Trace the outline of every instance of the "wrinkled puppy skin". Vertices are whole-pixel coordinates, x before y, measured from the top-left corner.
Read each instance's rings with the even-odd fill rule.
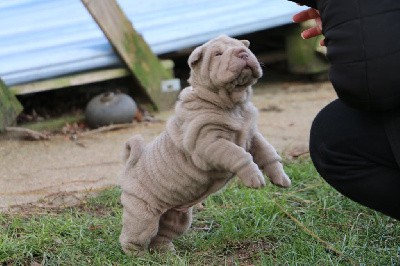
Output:
[[[250,100],[252,91],[251,86],[263,75],[258,61],[249,49],[249,42],[245,40],[240,41],[224,35],[214,39],[195,49],[188,60],[191,71],[189,82],[191,86],[184,89],[180,94],[175,109],[175,115],[168,120],[166,130],[147,145],[139,134],[127,141],[125,149],[125,167],[119,183],[122,189],[121,201],[123,205],[123,226],[119,241],[127,254],[139,255],[151,249],[159,251],[175,251],[172,241],[184,233],[190,227],[192,219],[192,206],[202,201],[209,195],[220,190],[235,174],[247,187],[260,188],[266,185],[262,171],[267,175],[273,184],[283,187],[290,187],[291,181],[285,173],[279,156],[273,147],[263,138],[257,127],[257,110]]]

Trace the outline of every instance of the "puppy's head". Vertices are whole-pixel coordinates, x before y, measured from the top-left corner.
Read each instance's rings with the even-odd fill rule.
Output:
[[[249,86],[254,84],[262,75],[262,71],[259,63],[255,56],[248,48],[250,43],[246,40],[239,40],[231,38],[225,35],[222,35],[196,48],[189,57],[188,61],[191,71],[189,82],[192,86],[200,86],[208,89],[212,91],[217,91],[223,89],[234,92],[244,90]]]

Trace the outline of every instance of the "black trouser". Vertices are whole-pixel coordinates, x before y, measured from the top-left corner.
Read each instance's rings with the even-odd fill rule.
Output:
[[[400,220],[400,168],[396,161],[386,134],[381,116],[356,110],[345,105],[339,100],[335,100],[319,112],[313,123],[310,136],[310,154],[317,171],[327,182],[342,194],[361,204],[381,212],[394,218]]]

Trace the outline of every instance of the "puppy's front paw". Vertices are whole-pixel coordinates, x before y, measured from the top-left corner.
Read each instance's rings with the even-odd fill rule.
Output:
[[[271,178],[271,182],[275,185],[286,188],[291,186],[291,181],[289,177],[283,172],[277,177],[273,177]]]
[[[265,167],[264,169],[269,178],[273,184],[282,187],[286,188],[291,186],[291,181],[284,171],[283,168],[282,164],[279,162],[277,162],[272,164]]]
[[[237,173],[239,178],[240,178],[246,187],[255,188],[260,188],[265,186],[265,181],[264,177],[262,173],[255,164],[250,164]]]

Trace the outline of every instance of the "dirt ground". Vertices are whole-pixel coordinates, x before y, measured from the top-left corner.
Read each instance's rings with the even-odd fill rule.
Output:
[[[74,204],[82,200],[88,195],[115,185],[122,166],[121,159],[122,149],[125,141],[133,134],[140,133],[149,141],[159,134],[164,128],[165,122],[172,113],[170,110],[155,115],[162,122],[146,122],[134,124],[128,128],[80,136],[75,141],[66,136],[56,136],[46,141],[31,141],[21,140],[8,136],[0,136],[0,210],[6,210],[10,207],[28,203],[35,206],[57,206]],[[258,83],[255,87],[253,101],[260,111],[259,124],[260,130],[273,146],[285,157],[295,157],[303,154],[307,154],[309,129],[312,121],[319,110],[336,97],[329,82],[311,83],[286,82],[276,83]]]

